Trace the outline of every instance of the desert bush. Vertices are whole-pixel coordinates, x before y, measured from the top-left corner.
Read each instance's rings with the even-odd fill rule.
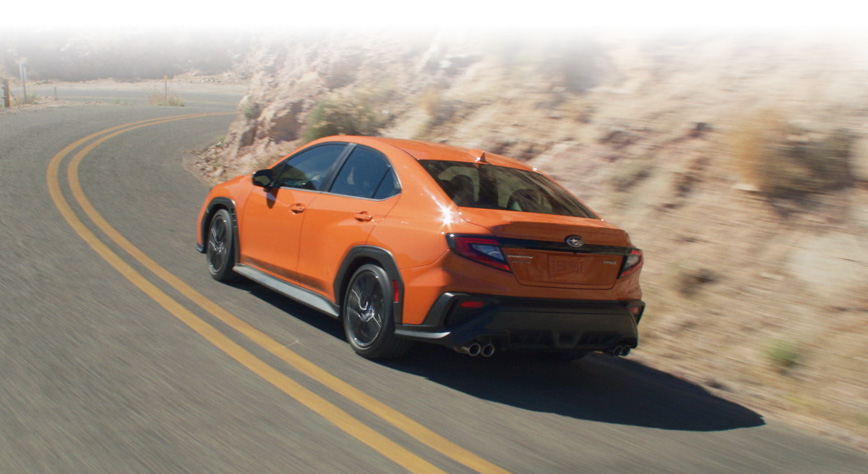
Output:
[[[702,286],[717,281],[719,277],[713,272],[705,268],[681,268],[676,277],[675,286],[679,293],[686,298],[692,298],[697,294]]]
[[[766,348],[766,355],[775,367],[782,371],[792,368],[798,363],[802,356],[796,345],[792,342],[781,340],[776,340]]]
[[[254,120],[258,118],[261,114],[262,110],[261,106],[257,103],[247,101],[243,106],[243,112],[245,117],[250,120]]]
[[[307,117],[306,125],[301,137],[306,141],[311,141],[325,136],[336,135],[375,135],[384,122],[369,104],[363,100],[350,98],[334,98],[320,101],[310,112]]]
[[[653,174],[654,168],[653,156],[647,156],[637,157],[626,160],[617,173],[612,176],[611,184],[616,191],[627,192],[644,180]]]
[[[817,193],[847,186],[852,181],[849,164],[851,148],[856,136],[844,129],[837,129],[829,133],[818,133],[803,129],[784,120],[780,113],[770,110],[764,110],[745,120],[734,129],[730,139],[730,143],[738,174],[743,181],[764,194],[777,197],[796,197],[809,193]]]
[[[438,87],[428,87],[418,96],[419,105],[426,113],[429,117],[427,127],[431,128],[447,122],[454,116],[458,108],[458,102],[444,99],[442,89]]]
[[[427,87],[419,96],[419,105],[430,117],[435,117],[438,113],[443,104],[442,90],[437,87]]]
[[[734,127],[730,137],[730,144],[737,173],[742,181],[760,190],[764,187],[764,183],[767,176],[765,170],[768,160],[770,144],[783,141],[785,130],[782,119],[776,111],[770,110],[763,110],[751,116],[747,117]]]

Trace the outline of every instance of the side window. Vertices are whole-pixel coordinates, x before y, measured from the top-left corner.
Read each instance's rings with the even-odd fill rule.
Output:
[[[362,146],[357,146],[353,151],[338,174],[330,191],[332,193],[365,198],[374,198],[381,199],[389,197],[395,194],[399,191],[397,180],[391,165],[386,157],[378,151]]]
[[[311,148],[298,153],[277,167],[278,171],[276,182],[276,187],[287,187],[314,190],[321,190],[325,180],[328,176],[330,170],[345,148],[347,144],[329,143]]]
[[[390,169],[384,178],[374,195],[374,199],[385,199],[400,193],[401,189],[400,184],[393,169]]]

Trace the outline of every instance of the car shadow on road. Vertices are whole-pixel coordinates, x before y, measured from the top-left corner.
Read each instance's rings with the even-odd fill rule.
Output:
[[[531,354],[499,352],[490,358],[465,356],[445,347],[417,343],[407,356],[399,360],[380,362],[383,366],[420,376],[476,397],[528,410],[553,413],[578,419],[672,430],[697,431],[717,431],[760,426],[765,425],[762,416],[747,408],[716,396],[700,386],[626,358],[615,358],[597,354],[569,363],[546,360]],[[324,333],[343,340],[342,326],[333,319],[253,283],[243,281],[233,285],[263,300]]]
[[[578,419],[672,430],[697,431],[716,431],[761,426],[764,422],[761,416],[749,409],[711,394],[700,386],[628,359],[593,354],[581,360],[568,363],[547,361],[529,354],[500,353],[488,359],[468,357],[445,348],[418,344],[406,358],[383,364],[395,369],[415,374],[479,398],[533,411],[553,413]]]
[[[288,317],[292,317],[304,323],[336,338],[344,340],[343,328],[337,320],[298,302],[258,284],[247,280],[242,280],[228,284],[235,288],[246,292],[278,309]]]

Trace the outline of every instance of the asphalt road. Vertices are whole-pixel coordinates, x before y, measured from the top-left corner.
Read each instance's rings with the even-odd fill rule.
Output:
[[[210,115],[165,122],[156,119],[234,111],[235,92],[224,96],[204,94],[184,108],[154,107],[132,101],[0,112],[0,428],[0,472],[437,472],[665,472],[862,473],[868,469],[866,454],[767,420],[759,413],[717,397],[672,375],[623,359],[595,357],[562,366],[503,354],[488,359],[470,358],[442,348],[419,346],[401,362],[375,363],[357,357],[347,345],[337,322],[251,284],[223,285],[208,278],[203,256],[194,251],[194,221],[207,188],[181,166],[191,150],[201,149],[224,135],[233,115]],[[145,120],[138,129],[107,129]]]

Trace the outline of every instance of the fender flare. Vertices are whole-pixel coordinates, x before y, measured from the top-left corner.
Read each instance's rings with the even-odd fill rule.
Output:
[[[205,253],[207,249],[208,235],[208,229],[212,217],[215,212],[220,209],[227,209],[230,215],[232,223],[232,229],[234,254],[233,259],[237,264],[240,259],[240,248],[237,216],[235,204],[234,200],[224,197],[217,197],[210,201],[200,223],[200,227],[199,231],[203,244],[200,246],[197,245],[197,250],[201,253]]]
[[[397,301],[393,298],[392,306],[393,310],[393,318],[396,325],[402,324],[404,293],[404,284],[392,253],[382,248],[368,245],[362,245],[351,248],[345,257],[336,274],[333,287],[337,305],[342,308],[346,289],[353,274],[362,264],[374,262],[385,270],[390,279],[396,283],[397,289]]]

